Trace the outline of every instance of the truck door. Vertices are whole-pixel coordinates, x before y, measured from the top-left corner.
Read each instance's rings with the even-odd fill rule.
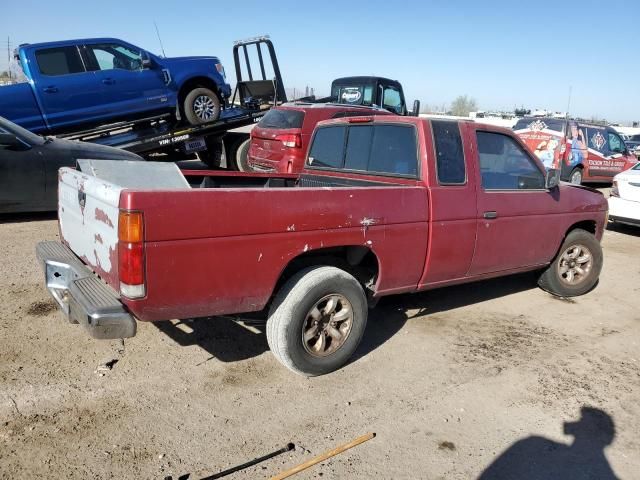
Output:
[[[469,124],[469,128],[475,130],[477,148],[474,154],[479,170],[477,174],[478,185],[477,202],[477,239],[469,275],[478,275],[515,269],[547,263],[553,256],[558,247],[558,240],[561,236],[562,215],[554,215],[558,201],[557,190],[546,190],[544,168],[512,135],[498,131],[484,130],[482,126]]]
[[[122,43],[110,42],[111,43],[87,44],[84,49],[88,68],[94,72],[101,92],[101,100],[105,105],[110,116],[120,116],[127,113],[143,112],[168,108],[175,103],[175,97],[169,98],[169,93],[163,72],[158,66],[143,67],[143,51]]]
[[[66,46],[40,49],[35,51],[36,68],[38,73],[35,84],[38,99],[46,121],[51,129],[58,129],[72,123],[83,123],[96,115],[95,107],[96,101],[100,96],[100,91],[96,88],[92,81],[93,74],[86,70],[76,45]]]
[[[476,187],[475,162],[467,160],[472,158],[473,153],[470,147],[471,142],[461,140],[467,136],[465,125],[456,121],[432,120],[430,123],[432,132],[425,132],[425,142],[427,150],[427,158],[435,158],[435,169],[431,162],[428,169],[430,190],[430,225],[431,231],[427,265],[419,286],[465,277],[471,264],[475,245],[477,224],[476,217]]]
[[[10,142],[4,143],[0,138],[0,212],[4,212],[36,210],[42,207],[45,189],[44,162],[38,145],[31,145],[15,133],[0,127],[0,133],[10,138],[18,141],[18,145],[11,145]]]

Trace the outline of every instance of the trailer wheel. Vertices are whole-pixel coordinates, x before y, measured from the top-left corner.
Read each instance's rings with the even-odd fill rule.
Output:
[[[276,296],[269,312],[266,331],[269,347],[277,359],[288,368],[296,373],[308,376],[322,375],[333,371],[343,366],[354,353],[361,340],[367,322],[367,303],[363,288],[353,276],[338,268],[327,266],[315,266],[300,271],[286,282]]]
[[[601,245],[592,233],[579,229],[575,229],[568,234],[560,249],[556,258],[542,274],[538,281],[538,285],[544,290],[554,295],[564,297],[578,296],[586,293],[594,287],[598,280],[603,264],[603,257]]]
[[[245,172],[253,171],[248,162],[248,152],[250,144],[250,138],[243,141],[238,146],[235,153],[234,157],[236,166],[238,171]]]
[[[188,122],[192,125],[198,125],[218,120],[221,112],[221,103],[216,93],[206,88],[196,88],[186,95],[183,105],[183,110]]]

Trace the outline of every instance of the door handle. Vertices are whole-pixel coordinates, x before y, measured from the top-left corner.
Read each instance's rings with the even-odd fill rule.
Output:
[[[486,219],[494,219],[498,217],[498,215],[496,211],[486,211],[485,213],[484,211],[483,217]]]
[[[58,88],[55,86],[48,86],[43,89],[43,91],[46,93],[56,93],[58,92]]]
[[[111,85],[115,84],[115,80],[114,80],[111,78],[106,78],[102,80],[102,83],[107,85]]]

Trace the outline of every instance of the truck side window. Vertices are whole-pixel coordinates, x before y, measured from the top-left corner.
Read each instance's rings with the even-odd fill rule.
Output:
[[[624,153],[626,149],[625,145],[621,138],[616,134],[612,132],[608,132],[608,138],[609,150],[610,154]]]
[[[99,45],[88,45],[88,50],[94,55],[97,70],[109,70],[118,69],[132,71],[142,70],[142,57],[141,52],[134,51],[122,45],[116,44],[101,44]]]
[[[37,50],[35,54],[39,70],[42,75],[56,76],[84,72],[85,70],[78,51],[75,46],[69,46],[67,47],[60,47]]]
[[[343,164],[343,155],[346,132],[346,126],[332,126],[328,127],[322,127],[317,130],[309,154],[308,163],[313,166],[322,167],[341,168]]]
[[[399,114],[402,113],[400,110],[402,106],[402,101],[399,90],[394,87],[386,86],[383,93],[383,108],[387,109]]]
[[[533,161],[514,139],[507,135],[491,132],[477,131],[477,142],[482,181],[482,185],[485,190],[512,190],[545,189],[544,175]]]
[[[375,125],[368,167],[368,171],[374,173],[386,173],[415,176],[417,175],[417,146],[415,129],[411,126],[389,125]]]
[[[435,150],[438,182],[442,185],[458,185],[466,183],[465,160],[458,122],[448,121],[438,121],[431,122],[435,146]]]

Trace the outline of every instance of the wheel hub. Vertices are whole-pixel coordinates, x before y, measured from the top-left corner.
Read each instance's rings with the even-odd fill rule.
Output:
[[[560,280],[569,285],[574,286],[578,285],[587,279],[592,268],[593,264],[593,257],[589,249],[583,245],[573,245],[566,249],[561,255],[558,264],[558,272]]]
[[[195,114],[202,120],[208,120],[213,118],[216,109],[213,100],[209,97],[205,95],[202,95],[195,98],[193,106]]]
[[[334,353],[343,346],[350,333],[353,323],[353,310],[351,304],[346,297],[336,294],[330,294],[319,300],[309,311],[303,324],[302,335],[303,344],[306,351],[314,357],[325,357]]]

